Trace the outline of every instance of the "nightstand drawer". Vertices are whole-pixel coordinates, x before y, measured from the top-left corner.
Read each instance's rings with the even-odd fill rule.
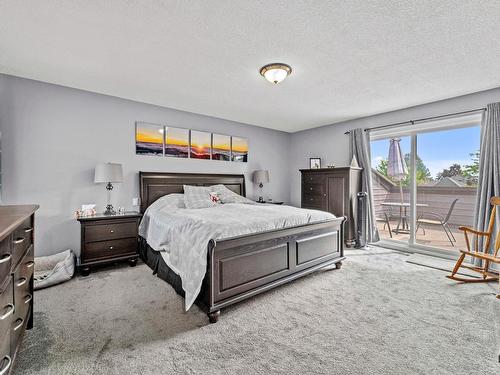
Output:
[[[85,257],[84,261],[87,262],[96,259],[110,258],[123,255],[136,253],[138,244],[137,243],[137,238],[136,237],[132,238],[120,239],[115,240],[94,242],[86,244],[85,249]]]
[[[117,239],[121,239],[129,237],[137,237],[137,221],[132,222],[116,223],[110,223],[95,225],[89,225],[85,227],[85,242],[91,242],[109,240]]]

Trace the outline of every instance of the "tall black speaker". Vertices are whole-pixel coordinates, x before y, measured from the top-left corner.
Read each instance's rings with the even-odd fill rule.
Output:
[[[356,237],[355,248],[363,248],[366,244],[366,208],[367,192],[358,192],[357,195],[357,208]]]

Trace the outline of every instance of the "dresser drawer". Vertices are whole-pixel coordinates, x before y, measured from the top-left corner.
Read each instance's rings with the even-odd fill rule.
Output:
[[[89,225],[85,226],[85,242],[90,242],[107,240],[120,239],[130,237],[136,237],[138,230],[136,221],[130,222],[116,223],[110,223],[94,225]]]
[[[11,340],[10,335],[10,331],[6,331],[5,335],[0,335],[0,374],[9,374],[10,370],[12,366],[12,359],[10,347]]]
[[[24,331],[30,311],[31,301],[33,297],[30,290],[30,277],[23,273],[27,269],[23,267],[25,260],[23,259],[22,263],[17,267],[14,273],[14,295],[15,309],[13,319],[11,325],[11,353],[15,352],[17,344],[23,331]],[[28,268],[30,273],[32,268]]]
[[[324,190],[324,184],[317,184],[311,183],[307,183],[303,185],[303,194],[312,195],[323,195],[325,191]]]
[[[103,241],[88,243],[85,246],[85,252],[84,250],[85,257],[84,262],[92,261],[92,260],[96,259],[110,258],[129,254],[133,254],[137,252],[138,243],[136,237],[132,238],[128,238],[107,241]]]
[[[10,275],[10,271],[12,263],[12,236],[8,236],[0,242],[0,285],[2,285],[5,279]]]
[[[13,288],[12,277],[1,292],[0,290],[0,338],[4,337],[10,330],[11,324],[14,314],[14,307]]]
[[[321,206],[325,204],[326,198],[323,194],[303,194],[303,198],[302,199],[303,205],[307,204],[310,205],[317,205]]]
[[[311,173],[307,173],[302,176],[302,183],[305,184],[324,184],[325,180],[325,176],[320,174]]]
[[[23,255],[26,250],[33,244],[33,233],[34,229],[32,225],[32,221],[31,218],[27,218],[15,231],[14,230],[12,244],[13,242],[13,255],[14,253],[13,261],[14,266]]]
[[[34,272],[34,247],[35,246],[31,245],[19,265],[22,277],[26,277],[29,281]]]

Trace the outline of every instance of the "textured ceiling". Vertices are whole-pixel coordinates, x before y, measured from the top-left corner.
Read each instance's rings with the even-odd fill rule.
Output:
[[[198,113],[291,132],[424,103],[500,86],[499,61],[500,1],[433,0],[397,1],[353,0],[349,1],[239,0],[199,1],[108,0],[94,1],[58,0],[30,1],[0,0],[0,72]],[[279,85],[273,86],[258,75],[259,67],[272,62],[284,62],[292,66],[293,74]]]

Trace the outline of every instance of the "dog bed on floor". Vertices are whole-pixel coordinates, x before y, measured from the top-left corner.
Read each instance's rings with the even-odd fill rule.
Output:
[[[60,253],[49,256],[39,257],[35,258],[34,289],[41,289],[70,280],[73,276],[75,271],[75,256],[72,250],[67,250]]]

